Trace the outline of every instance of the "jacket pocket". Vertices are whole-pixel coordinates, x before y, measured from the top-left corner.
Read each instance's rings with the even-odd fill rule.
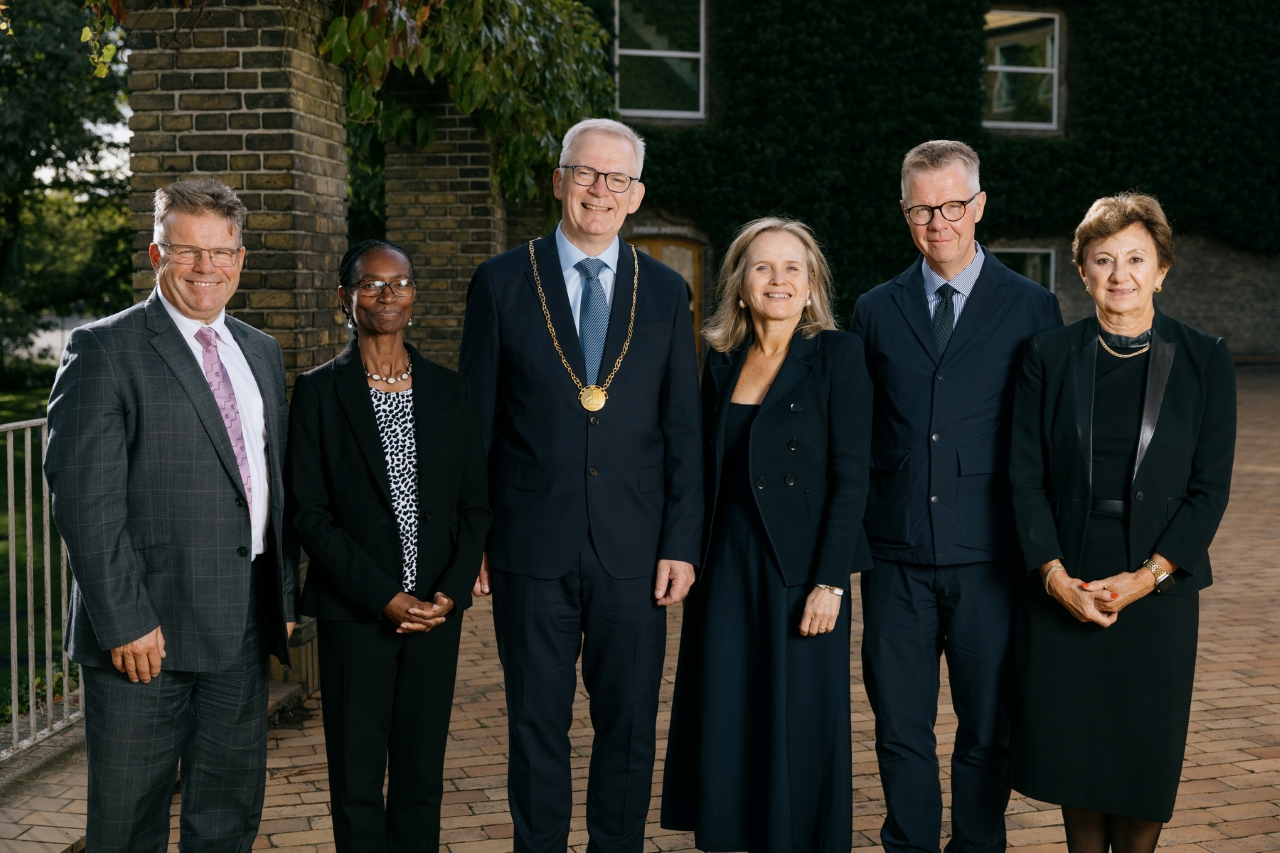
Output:
[[[513,488],[530,491],[536,491],[540,484],[540,467],[528,465],[508,461],[498,460],[493,469],[492,478],[495,483]]]
[[[911,464],[912,448],[892,445],[873,445],[871,451],[870,487],[864,524],[868,538],[878,541],[905,544],[909,542],[911,511],[908,500],[912,468]]]
[[[1175,497],[1167,500],[1166,505],[1166,520],[1172,520],[1185,501],[1186,497]]]
[[[821,521],[825,507],[826,498],[828,487],[826,484],[806,491],[805,496],[809,518],[812,523],[816,524]]]
[[[639,469],[638,474],[638,486],[641,493],[655,492],[663,487],[665,480],[665,469],[663,463]]]
[[[134,549],[136,555],[142,561],[145,574],[151,574],[163,571],[168,566],[168,543],[157,543]]]

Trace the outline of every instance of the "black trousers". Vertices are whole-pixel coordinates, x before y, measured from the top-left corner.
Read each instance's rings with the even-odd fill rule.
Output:
[[[863,658],[865,684],[876,721],[876,752],[888,809],[880,840],[886,851],[937,852],[943,811],[935,733],[941,655],[946,654],[952,700],[958,722],[951,765],[951,837],[947,853],[970,853],[1006,849],[1004,814],[1009,799],[1008,754],[1009,645],[1015,608],[1015,567],[1005,563],[976,563],[939,567],[875,559],[873,570],[860,575],[864,617]]]
[[[449,727],[463,613],[453,613],[439,626],[424,634],[398,634],[386,618],[374,623],[318,620],[319,664],[334,840],[337,851],[368,853],[437,853],[439,844],[444,758]],[[384,775],[388,784],[384,803]]]
[[[83,666],[88,784],[85,849],[99,853],[164,853],[170,834],[170,805],[180,763],[181,783],[180,850],[248,853],[257,835],[265,793],[267,742],[268,667],[256,616],[249,619],[240,659],[230,669],[219,672],[182,672],[163,669],[148,683],[134,683],[112,667]]]
[[[505,678],[509,726],[508,796],[515,829],[515,853],[564,853],[570,828],[572,789],[570,730],[577,679],[575,665],[581,651],[583,680],[590,697],[590,713],[594,734],[587,789],[588,853],[639,853],[643,847],[655,755],[655,729],[666,636],[666,612],[653,601],[653,578],[618,579],[607,574],[588,543],[576,567],[558,579],[548,580],[495,571],[492,577],[495,627]]]

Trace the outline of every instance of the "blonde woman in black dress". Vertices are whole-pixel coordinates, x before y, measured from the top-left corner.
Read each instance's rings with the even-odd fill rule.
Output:
[[[1016,391],[1011,466],[1016,524],[1029,573],[1015,641],[1017,692],[1011,756],[1012,786],[1028,796],[1061,805],[1070,853],[1151,853],[1173,812],[1186,740],[1197,646],[1198,592],[1212,582],[1208,549],[1227,505],[1235,442],[1235,382],[1231,359],[1223,339],[1203,334],[1158,311],[1155,302],[1173,262],[1172,234],[1162,209],[1149,195],[1125,194],[1097,200],[1076,230],[1073,253],[1097,315],[1033,338]]]

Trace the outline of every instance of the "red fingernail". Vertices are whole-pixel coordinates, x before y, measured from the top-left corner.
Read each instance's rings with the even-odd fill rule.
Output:
[[[1113,600],[1118,598],[1119,597],[1118,594],[1113,593],[1112,592],[1111,597]]]
[[[1087,582],[1082,584],[1082,588],[1085,589],[1089,589],[1089,585]]]

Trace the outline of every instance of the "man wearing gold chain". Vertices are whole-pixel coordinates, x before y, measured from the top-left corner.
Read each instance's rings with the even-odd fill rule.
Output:
[[[628,127],[612,120],[588,119],[568,130],[553,181],[563,218],[553,233],[490,259],[476,269],[469,290],[459,366],[477,394],[488,455],[493,522],[475,594],[494,596],[494,622],[505,676],[510,742],[508,789],[517,853],[564,853],[572,814],[571,725],[579,652],[595,731],[587,789],[587,825],[592,853],[640,853],[655,757],[655,725],[666,638],[665,607],[682,600],[694,581],[703,514],[701,414],[692,321],[683,277],[618,238],[623,224],[642,202],[644,142]]]

